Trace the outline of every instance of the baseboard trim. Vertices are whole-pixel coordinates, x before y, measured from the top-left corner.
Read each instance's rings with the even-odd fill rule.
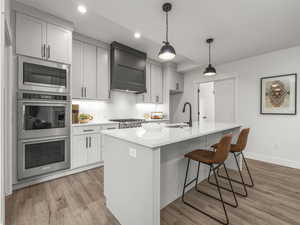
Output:
[[[277,157],[272,157],[260,154],[255,153],[251,153],[247,152],[245,155],[245,157],[252,159],[269,163],[272,163],[277,165],[284,166],[292,168],[300,169],[300,162],[293,161],[285,159],[284,159]]]
[[[100,163],[98,163],[87,166],[69,170],[67,171],[60,172],[53,174],[43,176],[36,178],[29,179],[27,180],[21,181],[18,183],[13,185],[13,191],[29,186],[41,183],[59,178],[70,175],[78,173],[91,169],[103,166],[105,164],[102,162]]]

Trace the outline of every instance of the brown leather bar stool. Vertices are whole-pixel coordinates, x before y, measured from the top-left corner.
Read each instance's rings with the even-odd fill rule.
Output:
[[[242,181],[240,181],[230,178],[229,179],[233,182],[243,185],[244,191],[244,193],[234,192],[237,194],[241,196],[246,197],[248,196],[248,194],[246,186],[249,187],[254,187],[254,184],[249,168],[244,156],[243,151],[246,147],[249,133],[250,132],[250,128],[244,128],[240,133],[236,144],[231,144],[230,151],[234,156],[238,170],[241,180]],[[241,155],[247,171],[248,175],[250,179],[250,184],[245,183],[238,161],[238,156],[239,156]],[[224,179],[228,179],[228,177],[222,176],[219,172],[219,168],[217,172],[217,173],[219,177]],[[210,179],[211,169],[210,171],[208,180],[210,184],[216,185],[216,184],[210,181]],[[212,145],[213,148],[216,149],[218,144],[214,144],[216,145]],[[228,188],[222,187],[220,188],[223,189],[230,191]]]
[[[230,146],[232,138],[232,136],[228,134],[223,137],[218,144],[215,151],[203,150],[199,149],[186,154],[185,156],[188,160],[186,174],[184,183],[182,196],[182,200],[185,204],[211,218],[225,225],[229,224],[229,220],[225,205],[226,204],[236,208],[238,204],[235,194],[233,190],[232,184],[228,174],[227,169],[224,163],[228,156],[230,150]],[[196,191],[205,195],[221,202],[223,207],[224,213],[226,218],[226,222],[224,222],[218,218],[213,216],[206,212],[189,203],[184,199],[185,195],[185,189],[195,181],[195,187]],[[203,163],[209,166],[213,173],[216,180],[216,184],[220,198],[218,198],[209,194],[199,190],[197,187],[199,176],[200,163]],[[216,171],[222,165],[224,166],[226,173],[231,189],[231,191],[234,197],[235,204],[224,201],[222,195],[217,176]],[[191,160],[198,161],[198,167],[197,174],[196,178],[187,183],[187,180],[190,162]]]

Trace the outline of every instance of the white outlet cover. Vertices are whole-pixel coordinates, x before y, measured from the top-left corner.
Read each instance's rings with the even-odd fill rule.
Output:
[[[129,148],[129,154],[131,157],[136,158],[136,149],[132,148]]]

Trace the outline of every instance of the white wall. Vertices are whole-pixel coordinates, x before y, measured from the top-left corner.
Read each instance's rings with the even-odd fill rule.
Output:
[[[149,113],[155,111],[163,111],[167,116],[168,112],[165,110],[165,106],[162,104],[136,104],[136,95],[131,93],[112,91],[111,94],[111,99],[109,102],[101,101],[85,101],[73,100],[72,103],[80,105],[80,113],[84,113],[91,114],[94,118],[95,121],[112,119],[115,118],[143,118],[144,113]]]
[[[195,98],[195,94],[191,87],[193,87],[197,81],[210,80],[233,76],[237,76],[237,121],[247,127],[251,127],[251,131],[247,148],[247,156],[259,160],[271,162],[296,168],[300,168],[300,140],[299,136],[300,130],[300,114],[295,116],[279,115],[260,115],[260,77],[283,74],[296,73],[300,73],[300,46],[292,48],[286,49],[225,64],[217,66],[218,75],[212,78],[207,78],[203,77],[202,70],[192,71],[186,74],[184,82],[185,87],[185,91],[181,101],[177,103],[181,105],[186,101],[194,102]],[[298,107],[300,102],[299,91],[298,93]],[[194,110],[194,119],[196,119],[196,110]]]

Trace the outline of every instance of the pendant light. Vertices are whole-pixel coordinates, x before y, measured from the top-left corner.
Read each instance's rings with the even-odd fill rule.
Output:
[[[211,64],[211,43],[215,40],[212,38],[210,38],[206,40],[206,44],[207,42],[209,46],[209,64],[206,68],[204,72],[204,75],[207,76],[211,76],[216,75],[216,70]]]
[[[176,55],[175,49],[173,47],[169,42],[168,37],[168,13],[172,8],[172,7],[171,3],[164,3],[162,7],[163,10],[166,14],[166,41],[163,41],[163,45],[160,50],[159,55],[158,55],[160,59],[165,60],[172,60]]]

